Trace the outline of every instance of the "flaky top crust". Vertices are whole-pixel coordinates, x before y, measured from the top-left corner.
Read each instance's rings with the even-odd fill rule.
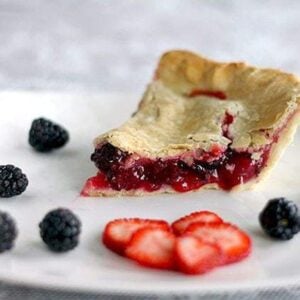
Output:
[[[209,152],[216,145],[225,149],[229,144],[232,149],[259,149],[265,145],[271,143],[276,132],[284,126],[288,126],[288,119],[298,110],[300,103],[300,80],[296,76],[271,69],[261,69],[249,66],[244,63],[221,63],[206,59],[193,53],[185,51],[171,51],[162,56],[155,74],[155,78],[146,91],[135,115],[123,125],[100,136],[95,141],[95,146],[108,141],[122,150],[148,157],[163,157],[180,155],[184,152],[201,148]],[[226,100],[203,96],[188,97],[193,90],[220,91],[226,93]],[[229,127],[230,139],[225,136],[221,129],[227,112],[234,117],[234,121]]]

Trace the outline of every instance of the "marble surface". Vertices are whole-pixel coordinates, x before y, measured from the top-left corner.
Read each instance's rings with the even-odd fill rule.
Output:
[[[181,48],[194,50],[216,59],[227,60],[245,60],[256,65],[280,68],[300,74],[300,32],[300,1],[294,0],[242,0],[162,0],[111,0],[107,1],[95,0],[50,0],[33,0],[29,1],[15,0],[0,0],[0,89],[45,89],[117,91],[133,91],[141,92],[151,77],[155,65],[160,54],[168,49]]]
[[[245,60],[253,64],[283,69],[300,74],[300,32],[300,0],[294,0],[187,0],[183,1],[177,0],[111,0],[107,1],[95,0],[50,0],[0,0],[0,89],[14,89],[84,91],[115,91],[141,93],[152,75],[154,67],[161,53],[169,49],[180,48],[194,50],[214,59],[227,60]],[[0,300],[81,299],[122,299],[118,297],[44,291],[23,287],[18,287],[0,284]],[[253,294],[227,295],[216,295],[216,299],[298,299],[300,291],[283,290],[279,291],[261,291]]]

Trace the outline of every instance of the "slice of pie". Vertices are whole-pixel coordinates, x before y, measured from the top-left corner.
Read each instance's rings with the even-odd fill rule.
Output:
[[[185,51],[172,51],[163,55],[156,71],[154,80],[148,87],[139,105],[137,112],[123,125],[99,136],[95,141],[95,150],[91,158],[99,170],[96,176],[88,179],[82,191],[83,196],[116,195],[140,195],[157,192],[185,192],[202,188],[211,188],[227,190],[246,189],[256,184],[263,178],[278,159],[294,135],[300,116],[300,80],[295,76],[271,69],[260,69],[241,63],[219,63]]]

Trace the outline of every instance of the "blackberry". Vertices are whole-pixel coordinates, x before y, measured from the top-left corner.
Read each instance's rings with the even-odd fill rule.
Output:
[[[29,144],[36,150],[40,152],[48,152],[54,149],[59,148],[63,146],[68,142],[69,138],[69,134],[64,128],[57,124],[49,120],[42,118],[38,118],[33,121],[29,133]]]
[[[79,241],[79,237],[81,230],[81,223],[77,216],[73,214],[70,210],[63,208],[59,208],[48,212],[39,225],[41,238],[47,245],[52,251],[59,252],[63,252],[68,251],[74,248],[78,245]]]
[[[8,214],[4,212],[0,211],[0,253],[1,253],[10,249],[13,248],[15,240],[17,236],[17,230],[16,225],[14,221],[9,214]]]
[[[0,168],[0,197],[3,197],[7,198],[15,196],[20,194],[24,192],[28,185],[28,180],[25,174],[23,174],[21,169],[12,165],[1,165]]]
[[[112,166],[116,166],[119,163],[125,160],[128,156],[128,154],[109,143],[106,143],[99,148],[95,149],[94,153],[91,155],[91,159],[99,169],[103,171],[107,171],[111,169]]]
[[[259,220],[262,227],[267,234],[273,238],[283,240],[287,240],[292,239],[294,235],[300,231],[300,217],[297,205],[291,201],[289,201],[284,198],[276,198],[270,200],[262,211],[259,216]]]

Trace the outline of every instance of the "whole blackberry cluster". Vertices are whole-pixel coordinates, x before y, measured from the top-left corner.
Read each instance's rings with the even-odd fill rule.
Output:
[[[111,169],[112,166],[116,166],[117,164],[125,160],[128,155],[126,152],[122,151],[111,144],[109,143],[105,143],[105,144],[100,147],[101,148],[96,148],[94,152],[91,156],[91,159],[99,169],[103,171],[107,171]]]
[[[49,120],[42,118],[38,118],[40,119],[35,119],[32,123],[29,133],[29,144],[36,150],[40,152],[47,152],[59,148],[63,146],[67,143],[69,139],[69,135],[67,131],[62,127],[60,125],[56,124]]]
[[[283,240],[287,240],[292,239],[294,235],[300,231],[300,217],[298,208],[296,204],[283,198],[276,198],[269,201],[259,216],[259,220],[262,227],[267,234],[273,238]]]
[[[21,169],[12,165],[1,165],[0,168],[0,197],[4,197],[6,198],[18,195],[24,192],[28,185],[28,180],[25,174],[23,174]]]
[[[14,221],[9,214],[8,214],[4,212],[0,211],[0,253],[4,252],[12,248],[14,245],[15,240],[17,236],[17,229]]]
[[[62,208],[58,208],[49,212],[39,224],[40,230],[40,234],[43,240],[47,245],[50,249],[56,252],[62,252],[70,250],[74,248],[78,245],[79,241],[79,237],[81,230],[81,223],[77,216],[73,214],[70,210]]]

